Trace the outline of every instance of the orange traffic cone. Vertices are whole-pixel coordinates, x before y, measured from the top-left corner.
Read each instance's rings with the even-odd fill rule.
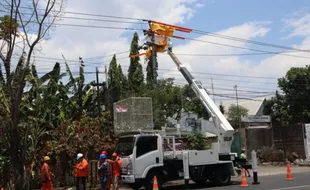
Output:
[[[290,181],[294,180],[293,176],[292,176],[290,164],[288,162],[287,167],[287,175],[286,180]]]
[[[157,178],[158,177],[154,176],[153,183],[153,190],[158,190],[158,187]]]
[[[249,186],[247,182],[246,175],[245,176],[245,171],[242,167],[242,174],[240,187],[245,187]]]

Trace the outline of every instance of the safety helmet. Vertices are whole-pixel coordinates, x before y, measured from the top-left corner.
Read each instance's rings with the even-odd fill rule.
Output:
[[[50,159],[50,157],[48,156],[44,156],[44,161],[49,161]]]
[[[104,154],[100,154],[99,159],[99,160],[103,160],[106,159],[106,155]]]
[[[82,156],[83,158],[83,154],[82,153],[78,153],[76,159],[77,160],[79,160]]]
[[[102,151],[101,155],[102,154],[103,154],[107,156],[107,151]]]
[[[117,157],[117,153],[115,151],[112,155],[112,157]]]

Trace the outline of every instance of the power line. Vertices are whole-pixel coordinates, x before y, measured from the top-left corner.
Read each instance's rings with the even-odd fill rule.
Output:
[[[51,12],[59,12],[67,14],[79,15],[90,16],[100,17],[109,18],[123,19],[128,20],[144,20],[142,19],[128,17],[116,16],[107,15],[97,14],[85,13],[81,12],[65,11],[61,11],[51,10]],[[34,8],[21,6],[18,8],[23,9],[34,10]],[[45,9],[36,8],[36,10],[40,10],[45,11]],[[8,6],[9,10],[11,8],[9,4]]]
[[[241,42],[250,43],[257,45],[266,46],[276,48],[291,50],[305,52],[310,52],[310,50],[306,50],[279,45],[268,43],[251,40],[225,35],[220,34],[196,29],[193,29],[192,32],[194,33],[207,35],[224,39],[232,40]],[[79,15],[90,16],[99,17],[110,18],[119,19],[130,20],[141,21],[150,21],[152,20],[138,18],[128,17],[118,16],[108,15],[94,14],[78,12],[68,11],[60,11],[63,13],[68,14]],[[92,19],[88,18],[68,17],[62,16],[62,18],[77,19],[84,19],[96,21],[111,22],[121,22],[125,23],[125,21],[108,20]],[[22,6],[18,8],[24,9],[33,10],[34,8]],[[136,24],[136,22],[126,22],[130,24]],[[9,4],[8,3],[7,9],[11,8]],[[46,9],[41,9],[37,8],[37,10],[44,10]],[[52,10],[52,12],[60,12],[58,11]],[[31,13],[27,13],[25,14],[29,14]],[[268,52],[271,53],[272,55],[272,52]],[[5,5],[2,6],[5,7]]]
[[[295,48],[293,48],[285,46],[279,45],[268,43],[261,42],[252,40],[250,40],[242,38],[234,37],[220,34],[211,32],[208,32],[200,30],[193,30],[193,33],[202,34],[203,34],[219,38],[231,40],[243,42],[248,43],[264,46],[266,46],[276,48],[291,50],[295,51],[306,52],[310,52],[310,50],[306,50]]]
[[[310,57],[301,56],[295,55],[285,54],[289,52],[284,53],[280,52],[273,52],[262,50],[250,48],[243,47],[232,45],[224,44],[216,42],[212,42],[204,40],[197,39],[185,37],[184,38],[189,40],[196,41],[200,42],[207,43],[215,45],[223,46],[227,47],[240,49],[253,51],[257,52],[273,54],[277,55],[281,55],[295,57],[299,58],[310,59]]]

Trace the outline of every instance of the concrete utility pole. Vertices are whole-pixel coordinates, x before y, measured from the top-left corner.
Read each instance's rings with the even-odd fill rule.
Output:
[[[153,77],[153,87],[156,88],[157,86],[157,74],[156,69],[157,71],[156,56],[156,50],[155,37],[155,33],[153,32],[151,32],[151,36],[152,48],[152,61]],[[151,22],[149,22],[150,27],[151,29]]]
[[[215,104],[215,100],[214,89],[213,82],[213,78],[211,76],[211,84],[213,96],[213,100]]]
[[[99,97],[100,93],[99,84],[100,86],[99,81],[99,71],[97,66],[96,69],[96,79],[97,93],[97,100],[98,112],[98,116],[100,119],[101,115],[101,110],[100,99]]]
[[[234,86],[234,87],[236,94],[237,109],[238,119],[239,123],[238,121],[239,125],[239,128],[241,128],[241,118],[239,106],[238,99],[238,92],[237,85]]]

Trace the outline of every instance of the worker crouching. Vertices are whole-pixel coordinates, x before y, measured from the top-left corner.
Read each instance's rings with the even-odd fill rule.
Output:
[[[77,159],[76,157],[77,162],[75,168],[76,186],[76,190],[86,190],[86,180],[88,176],[89,170],[88,163],[86,159],[84,158],[83,154],[79,153],[78,155],[77,153]]]
[[[44,163],[41,169],[42,181],[42,190],[51,190],[55,189],[53,188],[52,177],[56,177],[55,176],[51,171],[49,166],[50,158],[47,156],[45,156],[44,159]]]
[[[107,158],[105,154],[100,154],[99,158],[98,167],[98,174],[101,186],[101,190],[109,190],[109,186],[108,188],[107,185],[110,175],[109,177],[109,163],[107,163]]]

